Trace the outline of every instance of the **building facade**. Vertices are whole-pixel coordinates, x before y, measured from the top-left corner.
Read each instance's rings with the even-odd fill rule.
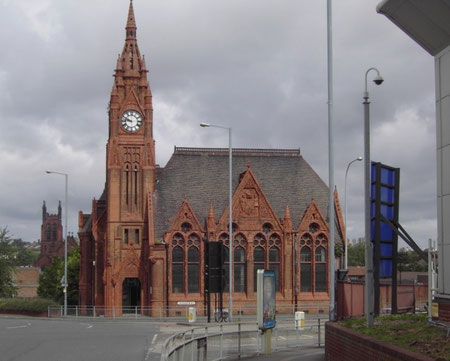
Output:
[[[438,286],[433,300],[438,303],[438,320],[450,322],[450,267],[446,265],[450,258],[450,30],[449,26],[450,16],[450,4],[444,0],[435,0],[425,3],[415,0],[382,0],[377,7],[377,11],[386,16],[395,24],[434,57],[435,65],[436,113],[437,192],[438,256],[439,267],[438,272]]]
[[[301,155],[299,149],[233,149],[233,240],[229,240],[228,195],[228,149],[175,147],[172,157],[163,169],[155,164],[155,142],[153,136],[153,120],[152,95],[148,81],[145,61],[138,48],[133,6],[130,2],[126,30],[126,40],[116,66],[109,107],[109,135],[107,144],[106,185],[101,198],[93,200],[91,214],[79,213],[79,231],[81,258],[80,281],[80,305],[103,306],[107,316],[113,307],[116,315],[124,306],[142,306],[142,312],[159,314],[161,309],[173,308],[186,302],[195,304],[199,312],[205,308],[205,242],[223,242],[227,251],[233,246],[233,311],[256,306],[256,274],[258,269],[270,269],[275,272],[277,283],[277,303],[291,308],[296,305],[326,312],[329,301],[329,267],[328,188]],[[335,190],[336,234],[336,254],[342,249],[344,227],[338,196]],[[229,283],[222,298],[227,308]],[[225,261],[225,270],[230,267]]]

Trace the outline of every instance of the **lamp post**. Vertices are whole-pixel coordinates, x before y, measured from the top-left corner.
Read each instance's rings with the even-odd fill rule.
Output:
[[[329,174],[329,190],[328,205],[329,241],[329,296],[329,318],[332,322],[336,319],[335,308],[335,228],[334,190],[335,186],[334,177],[334,134],[333,117],[334,113],[333,106],[333,64],[332,41],[332,0],[327,0],[327,62],[328,84],[328,122]]]
[[[232,292],[233,282],[232,284],[233,276],[233,240],[232,212],[232,127],[226,127],[204,123],[200,123],[200,127],[212,127],[224,129],[227,129],[229,134],[229,321],[232,321]]]
[[[373,70],[376,71],[377,75],[373,81],[377,85],[382,84],[384,80],[377,69],[372,67],[367,70],[365,74],[365,90],[363,95],[364,115],[364,183],[365,225],[365,303],[366,323],[367,327],[373,327],[374,315],[374,294],[373,271],[373,254],[371,240],[371,228],[370,205],[370,138],[370,131],[369,94],[367,90],[367,76],[369,72]]]
[[[68,209],[68,174],[54,171],[46,171],[47,174],[54,174],[61,175],[65,177],[65,214],[64,237],[65,238],[64,245],[64,280],[63,284],[64,302],[64,316],[67,316],[67,285],[68,287],[67,280],[67,231]]]
[[[345,237],[344,241],[345,249],[345,263],[344,268],[348,270],[348,254],[347,233],[347,201],[346,197],[347,193],[347,177],[349,169],[351,165],[352,164],[357,161],[361,161],[364,159],[360,156],[359,156],[348,164],[345,175],[345,180],[344,201],[344,223],[345,233],[344,231]]]

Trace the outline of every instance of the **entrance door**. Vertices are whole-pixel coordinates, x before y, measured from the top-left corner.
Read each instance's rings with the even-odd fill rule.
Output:
[[[127,278],[123,281],[122,290],[123,288],[122,306],[123,310],[121,311],[124,313],[132,313],[136,312],[136,307],[138,307],[138,312],[140,312],[141,298],[141,286],[140,282],[138,278]]]

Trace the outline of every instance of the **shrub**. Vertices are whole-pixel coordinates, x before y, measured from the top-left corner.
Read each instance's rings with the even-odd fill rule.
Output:
[[[15,311],[19,312],[43,313],[48,311],[48,306],[56,306],[58,305],[55,301],[47,299],[40,298],[32,299],[10,298],[2,298],[0,301],[0,312],[4,311],[11,312]]]

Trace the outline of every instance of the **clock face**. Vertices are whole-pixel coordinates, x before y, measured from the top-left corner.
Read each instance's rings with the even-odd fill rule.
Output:
[[[121,120],[122,127],[127,131],[130,132],[135,132],[139,130],[142,125],[142,118],[141,114],[136,111],[132,110],[128,110],[122,115]]]

